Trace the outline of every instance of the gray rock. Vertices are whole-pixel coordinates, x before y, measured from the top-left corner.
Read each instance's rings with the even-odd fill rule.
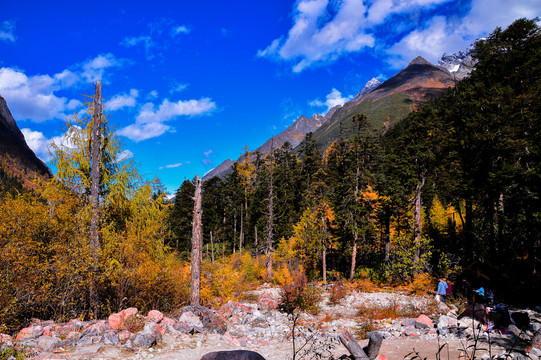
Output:
[[[37,346],[45,351],[51,351],[58,347],[61,342],[61,338],[46,336],[42,336],[38,338],[37,342]]]
[[[82,346],[91,345],[93,342],[93,340],[91,336],[84,336],[77,340],[76,342],[76,346]]]
[[[67,334],[66,339],[72,341],[70,342],[74,342],[78,340],[82,337],[82,335],[81,333],[76,331],[73,331]]]
[[[153,346],[157,343],[157,337],[155,333],[151,333],[139,332],[132,337],[133,344],[134,346],[143,347],[148,347],[146,348]]]
[[[104,334],[102,340],[105,345],[116,345],[119,343],[119,339],[117,334],[113,332],[108,332]]]

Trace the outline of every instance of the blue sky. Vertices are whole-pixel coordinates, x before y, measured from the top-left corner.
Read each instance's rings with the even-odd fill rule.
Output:
[[[382,80],[393,75],[419,54],[435,64],[444,52],[454,52],[465,48],[474,40],[491,32],[497,26],[505,27],[518,17],[532,18],[541,15],[541,0],[416,0],[176,1],[15,1],[0,0],[0,90],[30,146],[41,159],[49,161],[47,142],[60,141],[66,118],[81,110],[85,94],[93,94],[93,82],[101,79],[107,114],[123,140],[126,154],[133,156],[141,172],[148,178],[159,177],[170,192],[174,193],[183,180],[204,174],[227,158],[237,159],[245,145],[254,150],[271,136],[282,131],[301,115],[311,116],[350,99],[374,76]]]

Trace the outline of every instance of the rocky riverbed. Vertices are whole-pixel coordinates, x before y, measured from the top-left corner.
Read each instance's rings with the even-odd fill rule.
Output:
[[[166,316],[157,310],[141,315],[136,308],[126,309],[103,320],[86,322],[73,319],[65,324],[34,319],[30,325],[14,335],[0,334],[0,342],[3,349],[12,347],[25,348],[27,355],[36,359],[174,359],[197,360],[210,351],[241,349],[257,351],[268,360],[285,360],[292,357],[292,323],[287,315],[277,310],[280,294],[279,288],[264,285],[247,295],[252,301],[228,302],[218,309],[211,310],[203,307],[186,307]],[[296,335],[297,350],[309,341],[296,358],[306,353],[306,360],[319,353],[323,359],[337,358],[348,351],[339,343],[338,336],[346,330],[354,335],[362,346],[366,345],[363,334],[369,330],[377,330],[385,337],[380,353],[390,359],[413,358],[417,353],[421,358],[434,359],[439,350],[441,359],[457,359],[464,355],[471,356],[475,345],[477,359],[504,358],[539,360],[541,352],[538,346],[528,347],[531,339],[541,326],[541,314],[532,310],[522,310],[528,316],[529,324],[519,333],[497,332],[470,318],[457,319],[457,307],[436,303],[432,297],[407,295],[394,292],[364,292],[352,291],[335,304],[330,304],[328,292],[324,294],[318,315],[302,314],[299,320]],[[360,309],[378,309],[406,309],[400,313],[416,313],[414,317],[392,318],[368,321],[360,316]]]

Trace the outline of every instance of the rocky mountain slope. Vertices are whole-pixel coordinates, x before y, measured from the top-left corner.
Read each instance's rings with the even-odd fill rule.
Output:
[[[310,118],[303,116],[299,117],[295,122],[284,131],[268,140],[261,146],[254,151],[264,155],[268,154],[273,149],[279,148],[288,142],[294,147],[298,145],[304,138],[308,132],[312,132],[319,128],[328,118],[317,114],[316,114]],[[231,172],[231,166],[235,163],[230,159],[226,159],[224,162],[214,169],[210,171],[203,177],[203,181],[207,180],[215,176],[223,177],[224,176]]]
[[[0,95],[0,166],[6,171],[12,175],[20,178],[26,187],[33,187],[30,183],[36,176],[43,178],[48,178],[52,176],[52,172],[34,153],[29,147],[26,142],[24,136],[18,127],[10,111],[4,98]]]
[[[406,116],[413,108],[441,95],[472,71],[475,64],[470,49],[453,54],[444,54],[437,67],[421,57],[414,58],[408,66],[389,79],[382,83],[375,78],[367,82],[364,88],[359,91],[352,101],[331,108],[324,117],[318,114],[310,118],[302,116],[286,130],[270,139],[257,149],[261,154],[266,155],[272,147],[276,148],[280,147],[287,141],[291,143],[293,147],[298,146],[308,132],[313,132],[320,149],[325,149],[340,136],[340,128],[343,136],[348,136],[348,131],[351,127],[351,118],[356,114],[366,114],[374,128],[385,130]],[[222,177],[230,173],[234,160],[228,159],[217,167],[206,174],[203,180],[218,176]]]

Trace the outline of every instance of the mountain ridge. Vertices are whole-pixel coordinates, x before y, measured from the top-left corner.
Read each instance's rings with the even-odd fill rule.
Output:
[[[14,118],[13,117],[5,99],[0,94],[0,165],[12,175],[20,178],[24,186],[28,188],[33,188],[32,181],[35,177],[48,178],[53,176],[51,171],[47,165],[35,155],[33,151],[28,145]]]

